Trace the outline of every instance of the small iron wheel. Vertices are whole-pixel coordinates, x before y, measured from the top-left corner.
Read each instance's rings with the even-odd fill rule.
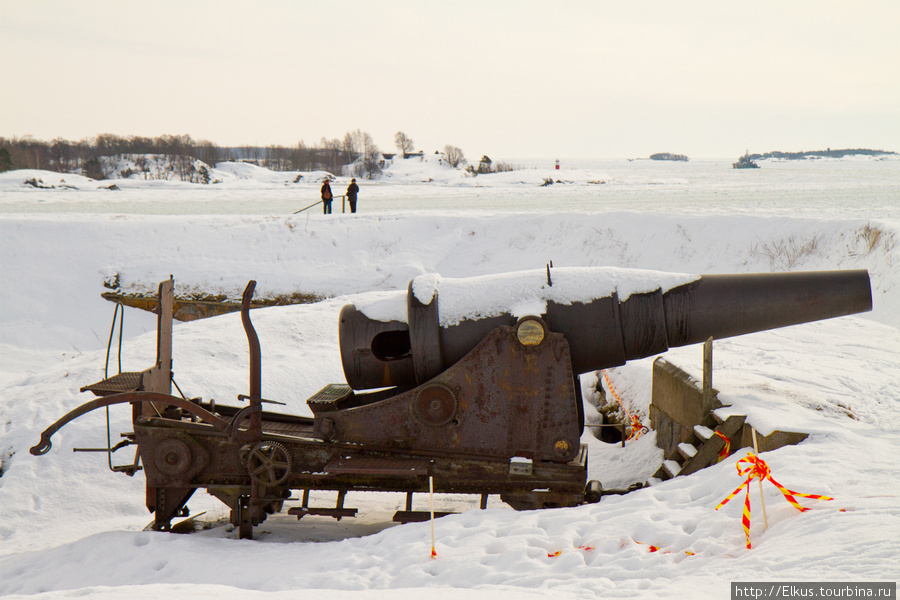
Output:
[[[412,409],[415,416],[421,423],[431,426],[441,426],[451,423],[456,415],[458,408],[456,394],[450,386],[442,383],[432,383],[419,389],[412,401]]]
[[[285,481],[290,474],[292,465],[292,456],[286,447],[279,443],[270,441],[263,441],[256,444],[249,453],[247,460],[247,468],[252,479],[263,486],[275,486]]]

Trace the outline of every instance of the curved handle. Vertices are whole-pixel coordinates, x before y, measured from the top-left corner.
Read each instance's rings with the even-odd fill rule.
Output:
[[[42,433],[40,443],[30,448],[30,454],[37,456],[46,454],[52,447],[51,438],[54,433],[73,420],[96,409],[117,404],[158,402],[179,407],[194,415],[223,432],[229,431],[229,423],[212,413],[189,401],[181,398],[160,393],[148,392],[129,392],[96,399],[81,405],[71,411],[55,422]]]

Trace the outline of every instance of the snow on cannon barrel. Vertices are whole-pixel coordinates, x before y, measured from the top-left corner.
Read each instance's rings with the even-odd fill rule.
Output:
[[[575,374],[617,366],[680,346],[798,324],[868,311],[873,306],[869,278],[866,270],[710,275],[699,276],[609,268],[551,268],[462,279],[443,278],[433,273],[413,278],[406,293],[386,294],[377,300],[345,306],[340,315],[340,346],[343,368],[348,384],[355,390],[422,385],[459,361],[498,326],[517,327],[518,338],[527,345],[529,332],[537,330],[526,322],[539,318],[549,331],[563,334],[569,346],[572,370]]]

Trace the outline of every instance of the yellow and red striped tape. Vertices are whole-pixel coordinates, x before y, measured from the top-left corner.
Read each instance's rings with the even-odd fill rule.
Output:
[[[720,462],[726,458],[730,455],[730,439],[719,431],[715,429],[714,434],[724,440],[724,446],[718,457],[717,462]]]
[[[636,439],[642,435],[644,427],[637,415],[631,415],[615,390],[606,372],[607,371],[602,371],[603,376],[607,383],[608,388],[621,407],[632,424],[632,432],[625,441]]]
[[[751,510],[749,492],[750,482],[757,477],[760,481],[767,480],[776,486],[793,506],[802,512],[810,509],[800,505],[794,496],[797,496],[820,500],[832,500],[833,498],[821,495],[801,493],[787,489],[771,477],[771,472],[766,462],[751,452],[747,456],[737,461],[736,466],[739,476],[747,476],[745,482],[740,485],[727,497],[716,506],[716,511],[732,499],[743,487],[746,491],[742,519],[742,523],[747,543],[746,547],[750,550],[751,546],[749,531]]]

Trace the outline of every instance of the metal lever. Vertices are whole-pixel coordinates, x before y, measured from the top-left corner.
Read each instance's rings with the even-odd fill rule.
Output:
[[[279,405],[286,406],[287,404],[283,402],[261,398],[255,398],[249,395],[239,394],[237,397],[238,400],[244,401],[248,401],[257,400],[262,403],[274,404]]]
[[[127,446],[137,443],[127,439],[121,441],[116,445],[109,448],[106,447],[102,448],[73,448],[73,452],[97,452],[110,453]]]

